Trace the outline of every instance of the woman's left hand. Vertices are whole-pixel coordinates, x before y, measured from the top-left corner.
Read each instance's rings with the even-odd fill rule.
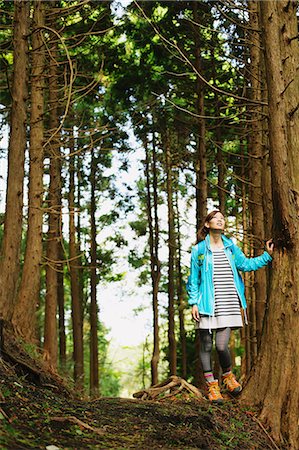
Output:
[[[273,254],[274,248],[274,244],[272,239],[271,239],[267,241],[266,244],[266,251],[271,255]]]

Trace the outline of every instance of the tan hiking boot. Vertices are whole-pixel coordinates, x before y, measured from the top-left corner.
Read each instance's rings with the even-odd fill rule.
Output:
[[[231,372],[227,375],[222,376],[222,381],[225,387],[226,387],[230,394],[234,395],[238,395],[242,390],[242,386],[238,382],[235,377],[235,375]]]
[[[218,380],[215,380],[211,382],[207,382],[208,392],[208,397],[210,401],[210,402],[219,404],[223,403],[223,399],[224,400],[221,394],[220,389],[218,382]]]

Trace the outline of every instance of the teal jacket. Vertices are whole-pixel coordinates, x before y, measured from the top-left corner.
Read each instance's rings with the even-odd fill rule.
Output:
[[[213,274],[213,261],[212,252],[210,246],[210,237],[208,234],[204,241],[202,241],[192,247],[191,258],[190,275],[187,284],[188,301],[189,305],[198,305],[199,313],[203,315],[214,316],[214,297]],[[272,259],[269,253],[265,251],[261,256],[251,258],[247,258],[238,246],[234,244],[232,240],[222,234],[222,239],[224,246],[224,250],[232,269],[236,289],[241,302],[242,308],[246,309],[247,306],[245,296],[245,291],[243,279],[239,272],[254,271],[268,264]]]

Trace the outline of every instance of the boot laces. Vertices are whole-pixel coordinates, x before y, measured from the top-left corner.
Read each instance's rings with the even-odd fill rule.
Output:
[[[217,395],[220,394],[220,389],[219,385],[215,383],[216,384],[209,385],[209,390],[213,395]]]
[[[240,386],[238,382],[237,382],[233,373],[232,373],[225,377],[224,378],[224,382],[228,387],[228,388],[232,389],[236,388]]]
[[[209,384],[208,388],[209,392],[212,397],[217,399],[218,398],[222,398],[220,390],[220,386],[219,386],[218,382],[214,382],[214,383]]]

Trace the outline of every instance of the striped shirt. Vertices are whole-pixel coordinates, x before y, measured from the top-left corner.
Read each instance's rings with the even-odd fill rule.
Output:
[[[243,327],[242,318],[240,308],[240,303],[237,291],[234,282],[232,270],[229,262],[223,249],[213,250],[213,279],[215,298],[214,317],[202,316],[199,324],[199,328],[204,329],[213,329],[229,327]]]

